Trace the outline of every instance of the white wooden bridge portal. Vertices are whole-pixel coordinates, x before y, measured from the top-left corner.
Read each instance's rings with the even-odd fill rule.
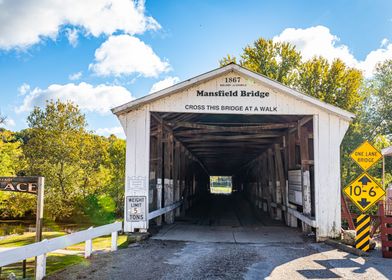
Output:
[[[196,208],[206,208],[217,201],[209,197],[209,176],[216,175],[232,176],[235,196],[241,196],[240,203],[246,203],[260,218],[267,217],[274,221],[281,221],[290,227],[299,227],[306,232],[313,230],[319,240],[339,236],[341,223],[340,200],[340,144],[354,115],[348,112],[296,91],[279,83],[234,64],[222,67],[122,105],[112,110],[118,117],[127,136],[124,228],[125,232],[146,231],[151,224],[171,223],[184,218]]]

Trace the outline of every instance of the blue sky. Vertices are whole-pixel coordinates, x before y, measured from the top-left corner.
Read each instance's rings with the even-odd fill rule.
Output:
[[[303,53],[304,60],[318,54],[331,60],[339,56],[349,65],[363,70],[366,77],[371,77],[374,65],[378,62],[392,57],[392,1],[225,1],[140,1],[136,3],[129,0],[70,0],[66,1],[48,0],[0,0],[0,111],[8,117],[7,129],[17,130],[26,128],[26,117],[33,106],[42,106],[47,98],[71,100],[78,104],[87,117],[89,128],[103,135],[113,132],[121,136],[120,124],[110,112],[110,108],[174,83],[210,70],[217,67],[219,59],[228,54],[238,55],[244,46],[261,37],[294,43]]]

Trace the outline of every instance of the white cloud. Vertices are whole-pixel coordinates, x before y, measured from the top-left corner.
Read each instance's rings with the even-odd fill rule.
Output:
[[[69,76],[68,78],[73,81],[78,80],[82,77],[82,72],[81,71],[74,73],[69,75]]]
[[[24,95],[30,91],[30,85],[26,83],[23,83],[18,89],[19,95],[23,96]]]
[[[119,86],[100,85],[96,86],[83,82],[79,84],[70,83],[63,85],[55,84],[51,85],[46,89],[35,88],[26,93],[22,104],[14,110],[18,113],[21,112],[27,112],[32,110],[34,106],[44,106],[47,100],[52,100],[71,101],[80,106],[80,109],[85,111],[92,112],[107,113],[112,108],[130,101],[133,99],[132,95],[126,88]]]
[[[158,91],[164,89],[173,85],[179,82],[181,80],[177,77],[173,77],[169,76],[164,79],[153,84],[151,88],[149,93],[157,92]]]
[[[338,45],[339,39],[336,35],[331,34],[329,28],[322,26],[316,26],[304,29],[287,28],[280,34],[272,39],[275,41],[282,41],[289,42],[297,47],[297,49],[301,51],[304,59],[307,60],[316,55],[321,55],[331,61],[335,58],[340,58],[351,66],[355,66],[357,61],[346,45]]]
[[[25,49],[48,38],[55,40],[63,27],[73,27],[78,29],[84,35],[97,37],[103,34],[110,35],[116,32],[120,31],[130,35],[137,34],[141,34],[147,30],[156,30],[160,28],[159,23],[153,18],[145,15],[145,10],[144,1],[120,0],[42,0],[38,1],[34,0],[5,0],[0,2],[0,48],[7,50],[14,48]]]
[[[120,138],[125,139],[125,134],[122,127],[118,126],[120,127],[102,128],[100,128],[96,130],[96,133],[99,135],[106,136],[106,137],[111,135],[113,134]]]
[[[162,61],[154,52],[151,47],[146,44],[135,37],[127,35],[119,35],[117,36],[110,36],[95,52],[95,63],[89,65],[89,69],[100,76],[105,76],[112,75],[116,76],[127,75],[135,73],[139,73],[146,77],[156,77],[161,73],[171,70],[168,61]]]
[[[79,33],[78,29],[74,28],[73,29],[67,28],[66,31],[66,35],[69,42],[73,47],[76,47],[78,43],[78,33]]]
[[[392,57],[392,44],[386,39],[382,40],[380,48],[369,52],[365,59],[363,61],[357,60],[350,50],[348,46],[339,43],[340,38],[332,34],[328,27],[322,26],[316,26],[303,29],[287,28],[280,34],[272,39],[275,41],[283,41],[288,42],[296,46],[301,52],[304,60],[310,59],[314,56],[322,56],[331,61],[336,58],[340,58],[342,60],[349,66],[358,68],[364,72],[365,77],[371,77],[373,73],[374,68],[377,63]]]

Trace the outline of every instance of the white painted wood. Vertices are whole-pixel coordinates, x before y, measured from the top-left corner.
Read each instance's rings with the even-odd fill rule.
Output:
[[[148,219],[150,220],[162,215],[171,211],[181,206],[182,205],[182,201],[179,201],[163,208],[153,211],[148,214]]]
[[[144,176],[148,182],[149,170],[149,155],[150,111],[161,112],[230,114],[273,115],[313,115],[313,119],[315,190],[315,217],[317,224],[317,237],[335,237],[340,234],[340,145],[353,114],[300,93],[252,72],[235,65],[223,67],[162,91],[134,101],[114,109],[113,112],[118,115],[127,137],[126,179],[132,176]],[[220,81],[230,75],[239,75],[246,84],[237,89],[241,90],[270,92],[269,98],[239,96],[235,97],[215,97],[197,96],[197,90],[214,91],[223,90]],[[228,106],[240,106],[244,108],[248,106],[271,107],[277,107],[276,111],[256,111],[248,112],[243,109],[239,111],[233,111],[225,108]],[[144,230],[148,229],[148,221],[133,223],[124,222],[124,231]],[[200,110],[187,105],[216,105],[220,109]],[[138,194],[146,196],[149,202],[148,184],[145,184],[145,190]],[[130,196],[132,191],[126,188],[125,194]],[[270,187],[274,186],[274,182],[269,182]],[[231,88],[224,88],[225,91]]]
[[[306,216],[303,214],[294,209],[290,208],[288,208],[288,213],[299,219],[306,224],[312,227],[317,228],[318,228],[317,221],[311,217],[307,216]]]
[[[77,232],[67,235],[51,239],[12,249],[0,252],[0,267],[10,264],[14,263],[30,258],[46,254],[53,251],[60,249],[91,239],[101,236],[110,234],[122,230],[122,222],[116,222],[114,223],[94,228],[91,230],[85,230]]]
[[[92,239],[89,239],[85,241],[85,251],[84,256],[85,258],[89,258],[91,256],[92,250]]]
[[[303,104],[307,103],[314,107],[337,115],[349,121],[356,116],[349,112],[329,104],[318,99],[299,92],[286,86],[261,75],[246,69],[236,64],[230,64],[187,80],[186,81],[173,86],[137,99],[112,109],[112,112],[117,115],[121,115],[141,106],[174,94],[183,91],[189,91],[189,88],[200,83],[206,83],[210,81],[217,87],[216,78],[223,75],[229,75],[234,72],[249,80],[253,80],[274,90],[283,92],[287,95],[298,100]],[[183,96],[176,96],[178,98]]]
[[[117,231],[113,232],[111,234],[111,251],[116,251],[117,249],[117,248],[118,232]]]
[[[46,254],[43,254],[36,257],[36,267],[35,276],[36,280],[42,280],[46,275]]]

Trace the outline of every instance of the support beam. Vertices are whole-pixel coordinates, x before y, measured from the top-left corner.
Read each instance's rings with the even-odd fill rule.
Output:
[[[248,126],[245,124],[241,126],[231,126],[211,125],[203,124],[188,122],[178,122],[174,124],[171,124],[177,127],[182,127],[198,129],[202,129],[219,131],[224,132],[235,132],[250,131],[254,131],[270,129],[282,129],[295,127],[298,124],[294,122],[290,123],[269,123],[259,124]]]
[[[309,147],[308,129],[304,126],[299,128],[300,136],[299,134],[300,142],[301,166],[302,172],[302,184],[303,206],[303,213],[307,216],[311,217],[311,192],[310,177],[310,173],[309,164],[302,164],[308,160],[309,160]],[[308,223],[302,222],[302,228],[304,232],[310,232],[311,228]]]

